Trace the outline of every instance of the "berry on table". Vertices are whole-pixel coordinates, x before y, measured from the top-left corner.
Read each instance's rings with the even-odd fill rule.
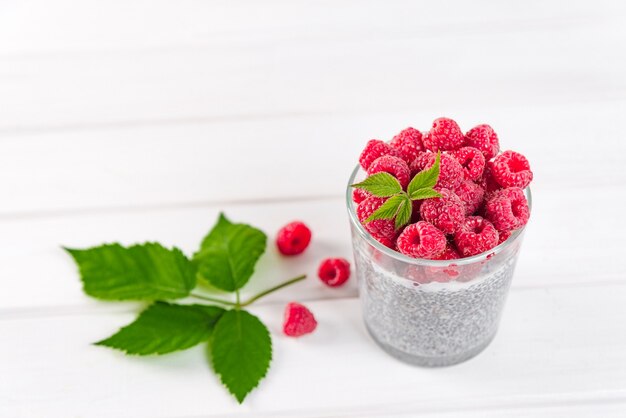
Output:
[[[422,139],[422,133],[418,130],[410,127],[405,129],[395,136],[393,138],[390,142],[390,146],[398,151],[399,155],[410,165],[418,155],[418,153],[424,150]]]
[[[411,257],[418,258],[433,259],[444,253],[446,246],[446,238],[444,233],[428,222],[420,221],[406,227],[399,236],[396,242],[399,251],[404,254]]]
[[[393,148],[388,144],[380,140],[372,139],[366,145],[359,157],[359,162],[362,168],[367,171],[373,161],[382,156],[386,155],[399,156],[399,154],[397,150]]]
[[[291,302],[286,306],[284,314],[283,331],[285,335],[292,337],[299,337],[313,332],[317,326],[317,322],[314,316],[310,310],[301,304],[295,302]]]
[[[296,221],[288,224],[279,230],[276,239],[276,243],[279,250],[282,254],[288,256],[300,254],[308,247],[311,239],[311,230],[302,222]]]
[[[368,232],[378,241],[388,247],[393,248],[396,235],[394,221],[390,219],[382,219],[366,222],[370,215],[376,211],[387,199],[373,196],[368,198],[359,204],[356,211],[358,218]]]
[[[477,148],[471,147],[464,147],[452,152],[452,154],[463,168],[465,179],[474,180],[478,180],[481,176],[485,167],[485,157]]]
[[[428,199],[423,202],[420,208],[421,219],[432,224],[446,234],[451,234],[455,232],[463,221],[465,217],[465,207],[462,201],[456,194],[445,188],[441,188],[437,190],[442,197]]]
[[[318,277],[327,285],[331,287],[335,287],[343,285],[350,277],[350,264],[345,258],[327,258],[320,263],[318,270]]]
[[[492,172],[494,180],[503,187],[518,187],[523,189],[532,181],[533,175],[528,160],[522,154],[512,151],[505,151],[494,159],[492,166]]]
[[[504,189],[498,190],[490,197],[485,206],[485,215],[488,220],[492,222],[498,231],[508,231],[518,229],[525,225],[529,219],[530,213],[527,200],[522,189],[517,187],[512,187]]]
[[[466,218],[454,236],[454,241],[459,252],[464,258],[482,253],[498,245],[498,232],[492,223],[479,216],[471,216]]]
[[[443,117],[435,120],[429,132],[423,139],[424,146],[429,150],[435,152],[441,150],[454,150],[460,148],[464,143],[464,136],[458,124],[453,119]]]
[[[499,151],[499,142],[498,137],[492,127],[486,124],[482,124],[473,128],[465,134],[465,141],[466,145],[479,149],[483,154],[486,160],[489,160],[495,156],[496,156]]]
[[[368,175],[384,172],[389,173],[397,179],[403,188],[406,188],[411,178],[411,172],[406,162],[401,158],[389,155],[385,155],[378,158],[371,163],[367,171]]]
[[[450,190],[455,190],[464,179],[463,168],[457,160],[452,156],[446,153],[442,153],[440,156],[440,172],[436,187],[446,188]],[[429,168],[434,164],[436,157],[436,153],[430,152],[422,152],[411,166],[412,175]]]

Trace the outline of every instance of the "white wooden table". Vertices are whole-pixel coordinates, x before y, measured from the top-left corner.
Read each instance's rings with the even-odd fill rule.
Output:
[[[26,0],[0,2],[0,418],[78,417],[193,418],[250,415],[260,417],[400,417],[626,417],[626,273],[624,268],[626,183],[626,3],[616,1],[434,2],[394,1],[198,0]],[[420,369],[397,362],[373,345],[362,326],[354,280],[342,289],[327,289],[314,277],[318,261],[325,256],[351,257],[348,223],[343,198],[344,184],[362,146],[371,137],[386,139],[408,125],[425,129],[436,116],[454,116],[465,129],[485,121],[496,127],[504,147],[517,149],[530,157],[535,173],[533,214],[499,334],[488,350],[464,364],[444,369]],[[83,295],[75,268],[59,245],[90,246],[106,241],[137,242],[154,239],[192,252],[222,209],[234,220],[250,222],[272,234],[285,222],[300,218],[312,226],[315,240],[308,252],[297,260],[281,261],[271,247],[246,295],[305,271],[309,280],[271,296],[252,309],[270,326],[276,348],[268,379],[240,407],[211,374],[201,347],[163,357],[131,358],[90,344],[130,321],[142,305],[97,302]],[[316,333],[300,340],[288,339],[279,332],[284,304],[292,299],[307,303],[320,321]]]

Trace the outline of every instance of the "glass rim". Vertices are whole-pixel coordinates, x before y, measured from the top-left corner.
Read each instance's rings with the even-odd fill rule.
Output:
[[[382,253],[399,261],[406,263],[423,266],[440,267],[446,267],[453,264],[459,266],[472,264],[478,262],[483,262],[493,255],[497,254],[505,250],[515,242],[525,229],[526,225],[523,227],[514,231],[509,238],[502,243],[491,249],[478,255],[452,260],[434,260],[409,257],[382,244],[372,237],[372,236],[364,227],[359,220],[357,216],[354,203],[352,199],[352,185],[361,168],[358,164],[350,175],[346,191],[346,202],[351,223],[356,227],[359,234],[372,246]],[[532,212],[532,197],[530,187],[528,186],[523,190],[528,202],[529,212]]]

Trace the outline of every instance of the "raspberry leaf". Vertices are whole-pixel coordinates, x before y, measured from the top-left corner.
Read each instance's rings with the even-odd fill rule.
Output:
[[[440,193],[439,193],[435,190],[431,188],[422,188],[424,189],[419,189],[415,191],[410,195],[410,199],[413,200],[420,200],[438,197],[441,197]]]
[[[402,192],[402,187],[397,179],[390,174],[385,172],[379,172],[368,177],[360,183],[353,184],[352,187],[364,190],[377,197],[389,197]]]
[[[272,357],[272,347],[271,338],[268,330],[258,318],[243,310],[234,309],[225,313],[220,319],[215,327],[210,344],[210,352],[214,370],[219,375],[222,382],[241,404],[248,393],[254,389],[266,374]]]
[[[412,212],[412,204],[407,194],[400,195],[403,199],[398,208],[397,214],[395,220],[395,229],[399,229],[403,226],[407,224],[410,220]]]
[[[94,344],[121,350],[128,354],[140,355],[163,354],[186,349],[208,340],[216,323],[225,311],[221,308],[215,306],[193,305],[179,305],[162,302],[155,302],[140,314],[134,322],[122,328],[115,334],[110,337]]]
[[[366,219],[366,222],[370,222],[375,220],[384,219],[391,219],[395,217],[401,204],[407,197],[403,194],[401,195],[392,196],[388,199],[374,212]]]
[[[149,243],[124,247],[116,243],[85,249],[65,249],[74,259],[78,266],[85,293],[93,297],[106,300],[142,300],[175,299],[187,296],[196,283],[196,270],[190,260],[177,248],[168,249],[157,243]]]
[[[438,178],[440,170],[440,152],[437,152],[434,163],[431,167],[416,174],[413,178],[409,184],[407,188],[407,192],[410,196],[416,191],[420,189],[429,188],[433,188],[437,183]]]
[[[198,268],[198,276],[204,279],[217,288],[227,291],[236,291],[245,285],[253,274],[256,263],[265,250],[267,238],[263,232],[249,225],[232,223],[221,213],[216,224],[201,244],[201,249],[195,254],[193,259]]]

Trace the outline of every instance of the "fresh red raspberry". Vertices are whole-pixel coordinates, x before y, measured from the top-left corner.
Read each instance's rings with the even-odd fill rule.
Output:
[[[487,219],[492,222],[498,231],[508,231],[518,229],[524,226],[528,221],[530,214],[527,200],[522,189],[517,187],[512,187],[504,189],[498,190],[490,197],[485,206],[485,214]]]
[[[386,155],[399,156],[398,151],[393,148],[388,144],[379,140],[373,139],[368,141],[366,145],[359,158],[359,162],[362,168],[367,171],[373,161],[382,156]]]
[[[469,180],[464,180],[455,191],[458,197],[460,198],[464,205],[465,211],[465,216],[470,216],[476,212],[483,202],[484,194],[484,190],[477,184]]]
[[[443,253],[434,259],[437,260],[450,260],[457,259],[461,258],[461,257],[457,250],[453,246],[448,243]]]
[[[440,188],[436,190],[440,193],[441,197],[426,199],[422,204],[420,208],[421,219],[432,224],[445,234],[451,234],[455,232],[463,221],[465,217],[465,207],[462,201],[456,194],[449,190],[444,188]]]
[[[530,165],[527,159],[523,155],[513,151],[506,151],[496,157],[492,164],[492,174],[497,183],[504,187],[514,187],[525,188],[533,180],[533,174],[530,169]]]
[[[424,136],[423,141],[425,148],[431,151],[448,150],[454,150],[460,148],[464,143],[464,136],[458,124],[454,120],[443,117],[435,120],[433,123],[432,127],[426,136]]]
[[[367,171],[368,175],[384,172],[388,173],[395,177],[400,183],[403,188],[406,188],[410,180],[411,172],[406,162],[401,158],[389,155],[385,155],[374,160]]]
[[[496,181],[493,177],[493,173],[492,162],[487,162],[484,170],[483,174],[477,183],[484,191],[485,199],[487,199],[496,191],[502,188]]]
[[[288,224],[279,230],[276,239],[276,243],[279,250],[283,255],[296,255],[301,253],[306,249],[310,242],[311,238],[311,231],[304,223],[297,221]]]
[[[489,250],[498,244],[498,232],[492,223],[479,216],[469,216],[465,220],[454,236],[454,241],[459,252],[463,257],[467,257],[479,254]]]
[[[399,251],[404,254],[411,257],[418,258],[432,259],[439,256],[445,251],[446,245],[446,238],[444,233],[428,222],[420,221],[406,227],[399,236],[396,242]]]
[[[378,209],[387,199],[373,196],[360,203],[356,210],[358,218],[368,232],[378,241],[389,248],[393,248],[396,235],[394,221],[389,219],[383,219],[366,222],[370,215]]]
[[[500,244],[504,242],[511,236],[512,232],[512,231],[508,230],[510,231],[505,231],[499,232],[499,240],[498,244]]]
[[[298,303],[292,302],[287,304],[284,313],[283,331],[285,335],[292,337],[299,337],[313,332],[317,326],[317,322],[313,314],[309,309]]]
[[[440,157],[440,172],[436,187],[446,188],[450,190],[455,190],[463,180],[464,176],[463,172],[463,168],[455,158],[448,154],[442,153]],[[436,158],[436,154],[431,152],[422,152],[411,166],[412,175],[429,168],[434,164]]]
[[[481,176],[485,167],[485,157],[477,148],[469,147],[463,147],[451,153],[457,160],[463,168],[465,177],[465,179],[474,180],[478,180]]]
[[[410,165],[417,157],[418,153],[424,150],[422,139],[422,135],[420,131],[411,127],[405,129],[395,136],[393,138],[390,142],[390,146],[398,151],[401,157]]]
[[[345,258],[328,258],[322,261],[318,269],[318,277],[327,285],[331,287],[335,287],[343,285],[350,277],[350,264]]]
[[[466,145],[479,149],[483,154],[486,160],[489,160],[498,154],[499,150],[499,142],[498,137],[494,130],[488,124],[482,124],[473,128],[465,134],[465,141]]]
[[[364,190],[355,188],[352,193],[352,199],[354,203],[358,205],[359,204],[366,199],[371,196],[371,194]]]

